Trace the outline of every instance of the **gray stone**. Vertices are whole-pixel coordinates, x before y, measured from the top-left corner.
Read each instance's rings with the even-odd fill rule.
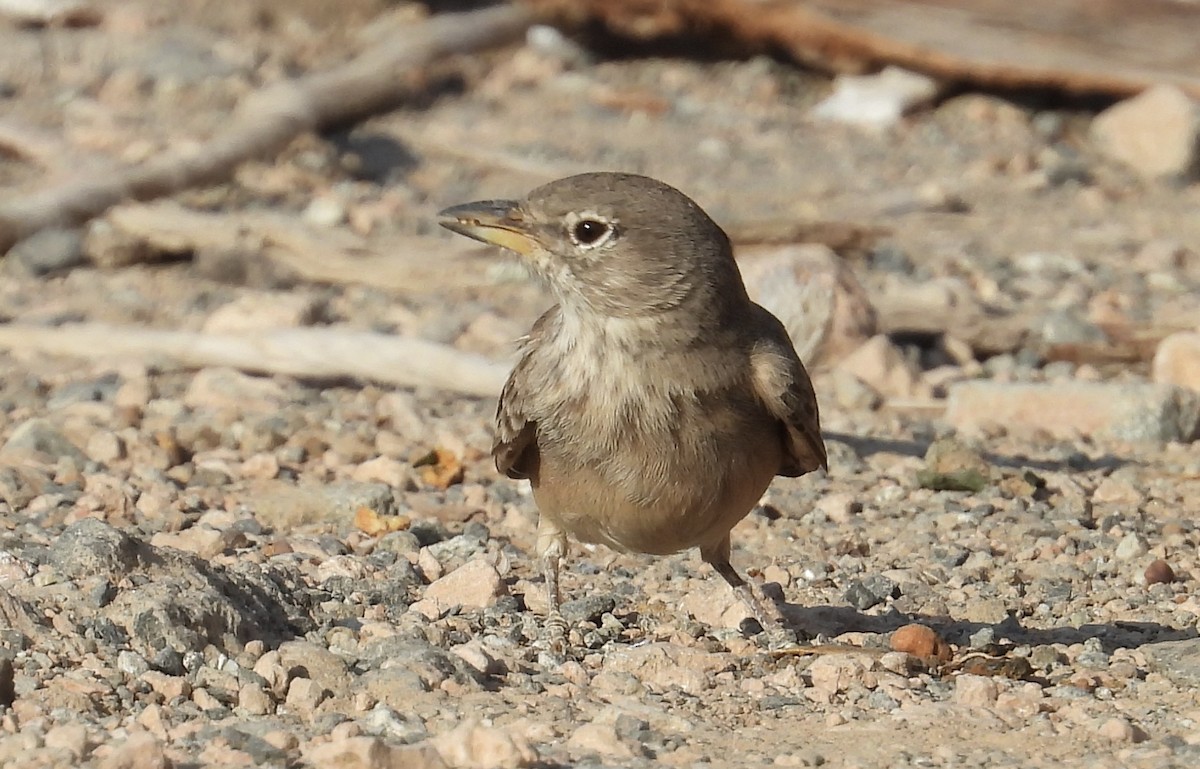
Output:
[[[4,500],[15,511],[23,509],[35,498],[41,494],[50,481],[45,472],[40,472],[31,467],[0,467],[0,499]]]
[[[574,624],[582,622],[598,622],[602,615],[615,609],[616,601],[613,596],[605,594],[589,595],[562,603],[560,609],[563,618],[570,623]]]
[[[1041,318],[1039,329],[1041,340],[1048,345],[1060,345],[1098,343],[1106,343],[1109,339],[1102,329],[1082,317],[1080,311],[1074,309],[1053,310]]]
[[[401,714],[383,704],[378,704],[362,718],[360,722],[365,733],[374,736],[384,737],[401,743],[410,744],[420,741],[429,735],[423,720],[414,713]]]
[[[8,707],[12,705],[16,697],[15,688],[15,673],[13,663],[11,658],[5,655],[0,655],[0,707]]]
[[[1177,685],[1193,691],[1200,687],[1200,639],[1193,638],[1182,640],[1142,645],[1141,650],[1147,657],[1151,665],[1151,669],[1163,675]]]
[[[139,678],[150,670],[150,666],[146,659],[141,655],[135,652],[126,650],[119,652],[117,659],[117,669],[131,678]]]
[[[96,576],[115,582],[130,572],[138,564],[138,544],[129,536],[98,519],[86,518],[69,526],[52,544],[50,550],[50,563],[64,576],[74,579]]]
[[[35,276],[42,276],[65,271],[84,263],[83,236],[79,230],[60,228],[49,228],[37,232],[14,245],[7,255],[12,264],[27,274]]]
[[[249,61],[232,61],[227,51],[221,49],[219,37],[212,31],[195,26],[179,25],[173,27],[166,37],[153,37],[141,43],[128,53],[129,64],[145,77],[159,84],[170,83],[175,84],[196,83],[213,78],[226,77],[249,65]]]
[[[40,418],[32,418],[18,425],[0,450],[0,454],[18,454],[28,452],[37,452],[56,458],[65,456],[80,463],[86,461],[83,452],[69,440],[52,424],[48,420]]]
[[[971,649],[985,649],[991,646],[995,643],[995,630],[991,627],[984,627],[969,636],[969,645]]]
[[[415,676],[424,690],[433,689],[449,678],[461,684],[476,681],[476,672],[461,658],[420,639],[392,636],[367,643],[360,651],[360,663],[365,667],[390,673],[398,670]],[[379,696],[380,701],[389,701]],[[389,703],[398,704],[394,699]]]
[[[276,564],[269,568],[247,563],[224,568],[185,552],[167,548],[153,549],[146,546],[148,553],[143,560],[146,580],[120,592],[100,614],[128,633],[130,648],[152,661],[155,667],[174,673],[175,659],[163,659],[161,650],[170,648],[182,656],[183,667],[189,670],[189,656],[211,644],[232,653],[238,651],[244,642],[256,637],[267,643],[307,632],[312,626],[310,595],[297,575]]]
[[[855,578],[848,586],[843,598],[858,610],[865,610],[871,608],[899,595],[899,591],[895,582],[881,575],[870,575],[860,580]]]
[[[301,677],[313,680],[323,689],[333,692],[339,697],[348,693],[350,683],[347,673],[347,665],[340,657],[322,646],[305,641],[287,641],[278,648],[280,662],[290,678]]]
[[[398,531],[386,534],[376,543],[375,552],[389,552],[399,555],[417,554],[422,547],[417,535],[409,531]]]

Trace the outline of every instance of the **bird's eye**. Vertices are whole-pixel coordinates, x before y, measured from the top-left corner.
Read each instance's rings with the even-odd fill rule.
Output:
[[[609,231],[610,225],[604,222],[592,219],[583,219],[575,224],[572,231],[573,238],[578,244],[586,246],[595,244],[603,238]]]

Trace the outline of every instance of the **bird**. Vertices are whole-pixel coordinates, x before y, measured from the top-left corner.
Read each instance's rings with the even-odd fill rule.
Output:
[[[527,267],[548,286],[556,301],[518,342],[518,360],[501,391],[495,415],[494,463],[501,475],[529,481],[539,514],[536,537],[547,596],[547,624],[565,633],[558,574],[571,538],[628,553],[667,555],[693,548],[744,600],[759,623],[779,627],[779,613],[768,611],[731,563],[731,529],[754,509],[775,476],[796,477],[828,467],[816,392],[782,322],[748,297],[727,234],[697,203],[676,188],[645,175],[593,171],[538,186],[522,200],[485,200],[453,206],[439,212],[439,223],[451,231],[516,253]]]

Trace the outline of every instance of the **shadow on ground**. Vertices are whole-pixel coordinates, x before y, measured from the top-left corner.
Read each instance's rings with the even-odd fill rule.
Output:
[[[984,459],[995,466],[1016,469],[1028,469],[1050,472],[1084,472],[1098,470],[1113,470],[1134,463],[1131,459],[1106,454],[1094,459],[1079,453],[1060,460],[1038,459],[983,452]],[[842,443],[851,448],[860,457],[883,453],[917,457],[924,457],[932,441],[857,436],[838,432],[828,431],[824,433],[825,440]]]
[[[1109,624],[1087,624],[1079,627],[1067,626],[1047,628],[1031,628],[1023,626],[1012,616],[999,623],[971,622],[944,616],[906,615],[898,612],[877,616],[866,615],[849,606],[823,606],[811,607],[783,603],[778,606],[791,627],[808,635],[823,634],[832,637],[848,632],[889,633],[909,623],[921,623],[937,630],[946,640],[959,645],[966,644],[970,636],[985,628],[993,628],[997,639],[1006,638],[1018,644],[1041,645],[1082,643],[1092,638],[1098,639],[1107,653],[1120,648],[1135,648],[1148,644],[1200,638],[1196,628],[1179,629],[1157,623],[1119,621]]]

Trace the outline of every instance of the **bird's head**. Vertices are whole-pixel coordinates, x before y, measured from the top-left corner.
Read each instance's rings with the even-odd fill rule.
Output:
[[[522,201],[503,200],[481,201],[452,207],[440,212],[440,223],[455,232],[514,251],[551,286],[565,310],[578,309],[615,317],[642,317],[666,313],[681,307],[744,300],[745,295],[726,234],[696,203],[673,187],[648,177],[621,173],[587,173],[554,181],[534,190]]]

